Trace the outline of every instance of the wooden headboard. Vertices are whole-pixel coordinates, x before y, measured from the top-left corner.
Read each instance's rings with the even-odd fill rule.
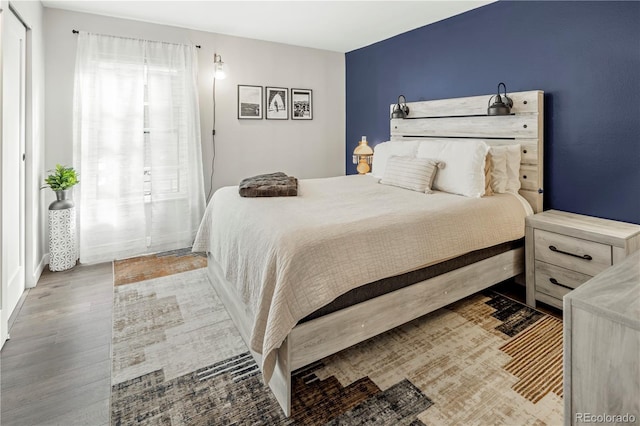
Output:
[[[521,188],[519,192],[531,205],[535,213],[543,211],[543,91],[527,91],[507,94],[514,101],[510,116],[487,116],[487,108],[490,95],[416,102],[408,102],[409,113],[406,119],[392,119],[390,123],[390,133],[392,141],[421,138],[428,140],[448,139],[465,140],[481,140],[490,145],[521,144],[521,159],[520,174]],[[390,105],[391,112],[394,105]]]

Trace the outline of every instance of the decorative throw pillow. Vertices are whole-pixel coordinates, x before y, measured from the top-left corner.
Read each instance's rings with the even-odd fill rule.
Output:
[[[502,193],[506,192],[508,178],[507,173],[507,151],[498,146],[494,146],[490,148],[488,156],[491,156],[492,160],[491,187],[494,193]]]
[[[518,193],[518,192],[521,187],[520,176],[521,154],[521,147],[518,143],[518,145],[509,145],[507,148],[507,173],[508,179],[507,183],[506,192]]]
[[[372,167],[372,175],[379,178],[385,177],[384,176],[388,160],[392,156],[398,156],[415,157],[418,149],[419,141],[413,140],[408,140],[406,141],[394,141],[378,143],[374,148],[374,153]]]
[[[485,178],[485,191],[483,196],[491,196],[495,194],[492,188],[492,182],[493,160],[491,154],[487,153],[485,160],[485,168],[484,172]]]
[[[521,147],[518,143],[515,145],[509,145],[491,146],[490,151],[493,158],[494,170],[492,174],[493,186],[494,192],[501,193],[508,192],[517,193],[521,186],[520,179]]]
[[[420,192],[431,193],[432,184],[438,168],[442,167],[439,161],[426,158],[418,158],[403,156],[393,156],[388,159],[384,175],[380,182],[382,184],[395,186]]]

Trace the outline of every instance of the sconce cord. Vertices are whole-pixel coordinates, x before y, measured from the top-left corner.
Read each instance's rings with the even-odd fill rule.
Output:
[[[216,96],[215,98],[216,90],[216,80],[214,76],[213,83],[212,97],[213,105],[213,110],[212,117],[213,121],[212,128],[212,156],[211,165],[210,184],[210,188],[206,198],[207,204],[210,199],[213,189],[213,184],[214,168],[216,152],[215,139],[216,110]]]

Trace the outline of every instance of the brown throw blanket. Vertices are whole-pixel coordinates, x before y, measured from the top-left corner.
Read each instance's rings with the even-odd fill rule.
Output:
[[[259,175],[244,179],[240,182],[239,189],[239,195],[243,197],[266,197],[289,196],[297,196],[297,191],[298,183],[297,178],[288,176],[284,173],[280,172],[275,173]]]

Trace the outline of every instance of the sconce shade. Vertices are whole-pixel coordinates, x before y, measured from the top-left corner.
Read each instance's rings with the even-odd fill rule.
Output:
[[[366,136],[362,136],[362,138],[358,145],[354,150],[353,155],[353,163],[357,165],[357,170],[359,174],[367,174],[370,170],[370,166],[372,162],[373,153],[373,149],[369,147],[366,140]]]
[[[490,104],[486,113],[491,116],[502,115],[509,115],[513,106],[513,101],[507,96],[506,91],[506,85],[501,82],[498,86],[498,91],[497,95],[490,97],[488,104]],[[500,94],[500,86],[504,87],[504,94],[502,97]],[[492,105],[491,100],[495,98],[495,100]]]
[[[368,145],[366,140],[360,140],[359,145],[355,148],[354,153],[354,155],[373,155],[373,149],[369,146]]]
[[[406,99],[404,95],[400,95],[398,98],[398,103],[394,107],[391,115],[391,119],[404,119],[409,113],[409,109],[406,103]]]
[[[226,78],[226,74],[224,68],[224,63],[221,58],[221,55],[215,54],[214,55],[214,78],[219,80],[224,79]]]

